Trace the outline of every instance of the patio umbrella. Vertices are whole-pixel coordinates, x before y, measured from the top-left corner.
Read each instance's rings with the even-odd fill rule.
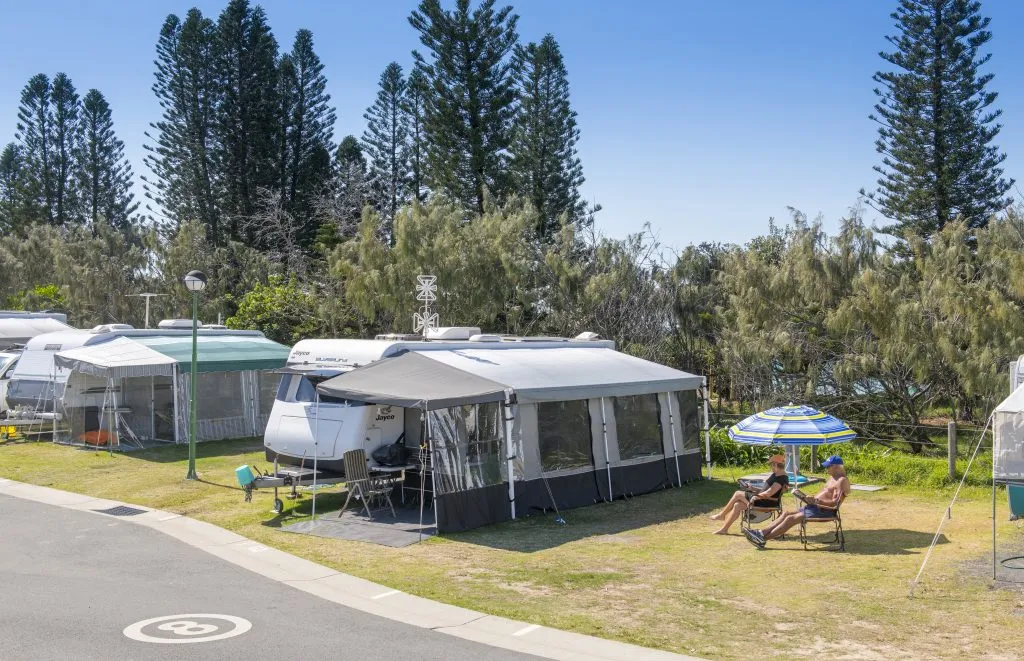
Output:
[[[812,446],[850,441],[856,437],[856,433],[840,420],[811,407],[791,405],[776,407],[748,417],[730,428],[727,433],[732,441],[755,445],[782,445],[786,447],[787,458],[787,473],[791,469],[791,474],[794,484],[800,484],[800,477],[798,473],[799,457],[799,446],[804,445]]]

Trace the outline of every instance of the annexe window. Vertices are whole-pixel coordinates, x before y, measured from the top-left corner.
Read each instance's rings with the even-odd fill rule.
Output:
[[[613,397],[620,460],[626,460],[664,454],[660,416],[660,409],[657,394]]]
[[[500,484],[506,479],[506,459],[504,455],[501,421],[501,403],[485,403],[476,405],[463,405],[429,412],[434,453],[434,473],[438,494],[451,493]]]
[[[537,413],[539,446],[542,470],[546,472],[576,468],[593,466],[592,455],[591,424],[587,399],[570,401],[542,402],[537,404]]]
[[[686,452],[699,451],[700,447],[700,433],[697,391],[691,390],[687,391],[679,391],[675,393],[678,405],[677,409],[682,431],[682,441],[679,448],[680,453]]]

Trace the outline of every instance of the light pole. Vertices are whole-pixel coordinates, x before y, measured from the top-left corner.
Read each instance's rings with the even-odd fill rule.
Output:
[[[198,314],[198,297],[200,292],[204,290],[207,283],[207,277],[201,271],[192,270],[183,279],[184,284],[192,294],[193,300],[192,329],[192,350],[191,373],[189,386],[190,396],[189,413],[190,417],[188,463],[187,480],[198,480],[195,467],[196,455],[196,439],[197,431],[196,408],[197,368],[198,353],[197,348]]]

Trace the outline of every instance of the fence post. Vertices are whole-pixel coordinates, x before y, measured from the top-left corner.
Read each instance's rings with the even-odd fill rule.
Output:
[[[955,421],[950,421],[947,426],[948,442],[948,467],[949,477],[952,481],[956,479],[957,442],[957,430]]]

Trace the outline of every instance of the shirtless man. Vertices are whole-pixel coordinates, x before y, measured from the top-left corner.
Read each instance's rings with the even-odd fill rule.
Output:
[[[806,518],[835,518],[836,510],[843,498],[850,493],[851,486],[846,474],[842,459],[837,455],[832,455],[822,463],[822,467],[827,469],[829,477],[824,487],[816,496],[806,498],[806,504],[796,511],[787,512],[766,528],[759,530],[747,530],[743,532],[749,541],[758,548],[764,548],[766,541],[779,537]]]
[[[714,534],[721,535],[727,534],[731,526],[749,506],[760,507],[779,507],[781,495],[789,485],[788,476],[785,470],[785,458],[781,455],[774,455],[768,460],[772,471],[759,492],[749,489],[736,491],[721,511],[709,517],[714,521],[725,521]]]

